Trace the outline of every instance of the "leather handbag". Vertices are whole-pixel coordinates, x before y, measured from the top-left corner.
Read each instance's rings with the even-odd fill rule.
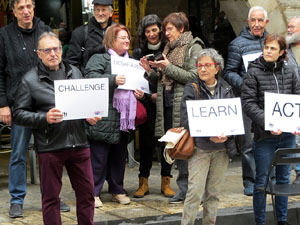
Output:
[[[169,156],[173,159],[179,159],[186,160],[190,158],[194,153],[195,150],[194,145],[194,138],[190,136],[190,132],[182,127],[178,127],[180,128],[172,128],[168,130],[168,131],[176,133],[184,132],[183,136],[180,139],[176,145],[172,148],[167,148],[166,150]]]

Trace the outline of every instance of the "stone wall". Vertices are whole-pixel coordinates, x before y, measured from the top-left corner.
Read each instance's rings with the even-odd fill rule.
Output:
[[[252,6],[259,5],[263,7],[267,10],[268,14],[269,22],[267,26],[268,33],[280,33],[284,34],[286,32],[288,20],[292,18],[293,16],[300,15],[300,0],[247,0],[249,1],[241,0],[220,0],[221,10],[225,11],[226,14],[236,34],[238,35],[243,27],[247,25],[247,21],[246,20],[248,16],[248,11]]]

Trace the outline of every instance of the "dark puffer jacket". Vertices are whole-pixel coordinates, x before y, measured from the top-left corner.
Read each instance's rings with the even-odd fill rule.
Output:
[[[19,125],[32,128],[34,136],[34,140],[35,146],[38,152],[49,152],[64,149],[73,149],[87,147],[88,145],[85,129],[85,120],[68,120],[60,123],[50,124],[47,123],[46,115],[49,110],[55,106],[54,82],[47,74],[41,62],[36,69],[35,67],[25,74],[19,86],[14,106],[14,113],[13,111],[14,122]],[[64,64],[66,79],[79,79],[83,77],[80,72],[75,66],[71,66]]]
[[[180,109],[180,125],[188,129],[189,129],[188,123],[188,119],[186,103],[187,100],[199,100],[216,99],[233,98],[234,96],[232,88],[228,83],[219,76],[218,77],[218,82],[215,91],[215,95],[212,95],[203,81],[198,77],[197,79],[190,82],[185,86]],[[216,150],[227,149],[228,153],[231,158],[237,153],[237,150],[234,138],[234,136],[230,136],[225,143],[215,143],[209,140],[209,137],[194,137],[195,144],[198,148],[206,150]],[[197,97],[197,91],[192,83],[196,83],[198,87],[199,91],[199,97]]]
[[[286,65],[286,62],[282,61],[274,63],[272,62],[266,62],[262,56],[256,60],[249,65],[249,69],[244,79],[242,87],[242,92],[241,97],[243,110],[252,121],[252,127],[254,134],[254,140],[259,141],[268,138],[275,137],[269,131],[265,131],[264,106],[264,93],[269,92],[283,94],[300,94],[300,85],[298,81],[297,76],[293,67]]]
[[[268,32],[264,31],[263,37],[257,37],[252,34],[250,30],[249,26],[246,26],[241,32],[239,36],[232,41],[228,47],[228,56],[225,70],[224,75],[225,80],[232,86],[236,95],[238,96],[240,95],[243,79],[246,73],[246,71],[243,60],[242,56],[263,51],[264,40]]]
[[[114,144],[119,143],[121,135],[120,126],[120,114],[113,106],[113,99],[114,91],[117,87],[115,80],[116,75],[111,74],[111,56],[107,53],[102,54],[96,54],[91,57],[85,69],[85,78],[109,78],[109,108],[108,117],[101,118],[103,120],[98,121],[96,125],[88,127],[88,138],[93,140],[100,141],[105,143]]]
[[[35,49],[28,49],[24,41],[22,33],[18,27],[16,18],[12,23],[0,29],[0,107],[8,106],[13,104],[14,99],[17,88],[20,82],[23,75],[31,69],[36,66],[38,61],[38,57],[36,53],[31,54],[30,51],[35,51]],[[38,38],[43,32],[47,31],[51,31],[51,28],[46,25],[38,18],[34,16],[33,23],[32,34],[32,38],[34,38],[34,43],[37,44]],[[29,56],[33,55],[35,57],[33,59]]]
[[[111,19],[109,19],[107,28],[102,28],[93,16],[89,21],[87,25],[82,25],[74,30],[72,34],[68,50],[66,56],[67,61],[71,64],[76,66],[80,68],[83,73],[84,69],[89,59],[93,54],[97,53],[101,53],[106,52],[102,44],[105,32],[108,27],[113,23]],[[88,27],[86,31],[86,26]]]

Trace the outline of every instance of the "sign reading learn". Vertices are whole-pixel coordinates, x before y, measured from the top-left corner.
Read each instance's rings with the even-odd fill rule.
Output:
[[[108,107],[109,93],[108,78],[93,78],[91,79],[80,79],[58,80],[54,80],[55,96],[55,107],[59,109],[63,114],[64,117],[63,120],[71,120],[78,119],[91,118],[96,116],[103,117],[108,117]]]
[[[281,94],[271,93],[265,92],[265,130],[275,130],[279,129],[285,132],[289,132],[300,131],[300,95],[285,94]]]
[[[233,135],[237,135],[244,134],[244,127],[243,123],[242,114],[241,103],[240,98],[231,98],[229,99],[224,99],[202,100],[190,100],[186,102],[187,106],[188,117],[189,125],[191,136],[198,137],[208,137],[225,135],[226,136]]]

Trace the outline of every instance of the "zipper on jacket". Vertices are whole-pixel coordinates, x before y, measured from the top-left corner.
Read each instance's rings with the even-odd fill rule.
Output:
[[[273,68],[273,76],[275,80],[277,88],[277,93],[280,94],[280,88],[279,90],[278,80],[276,76],[274,71],[276,67],[277,63],[275,63],[275,66]]]

